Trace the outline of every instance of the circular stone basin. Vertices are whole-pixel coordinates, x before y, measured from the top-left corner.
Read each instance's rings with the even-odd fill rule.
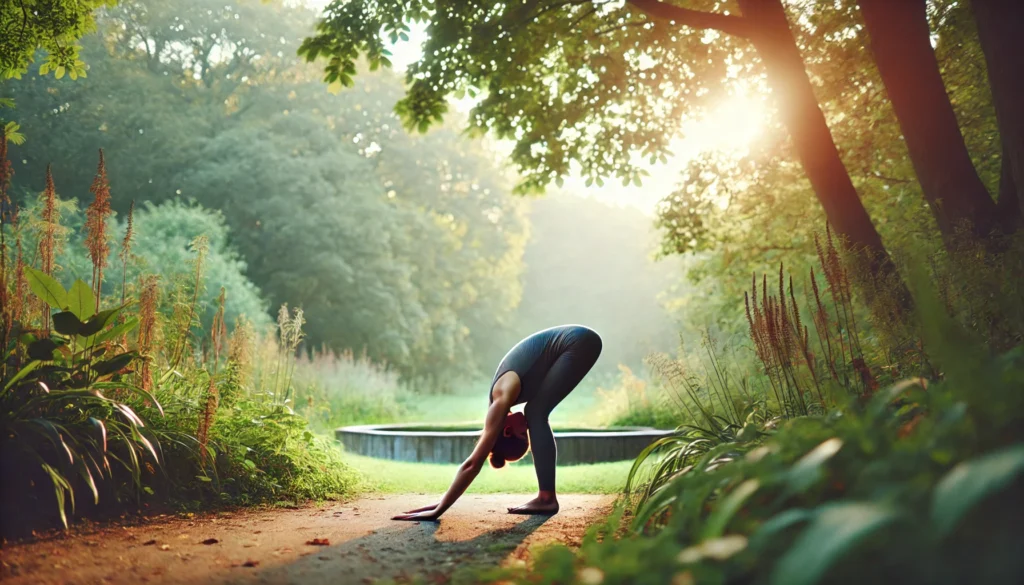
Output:
[[[420,423],[352,426],[335,430],[336,437],[349,452],[370,457],[403,461],[431,463],[462,463],[471,453],[481,432],[479,423],[427,425]],[[554,428],[559,465],[570,465],[629,460],[633,459],[652,442],[673,432],[645,427],[588,428]],[[529,454],[523,461],[530,461]]]

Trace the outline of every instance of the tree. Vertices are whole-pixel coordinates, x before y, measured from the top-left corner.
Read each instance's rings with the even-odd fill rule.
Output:
[[[409,69],[409,95],[396,107],[410,127],[424,129],[444,115],[449,94],[486,92],[472,113],[471,125],[517,142],[512,158],[524,175],[522,190],[535,189],[562,178],[574,164],[592,181],[610,175],[639,182],[640,172],[630,163],[633,156],[664,157],[668,138],[677,131],[687,109],[717,91],[730,64],[753,76],[761,70],[748,59],[732,57],[733,51],[745,55],[752,44],[762,62],[778,108],[811,184],[833,227],[866,256],[876,273],[888,277],[896,272],[842,162],[815,97],[781,3],[777,0],[738,0],[743,16],[685,8],[656,0],[630,0],[619,9],[610,2],[533,0],[512,5],[445,2],[334,2],[313,37],[307,39],[299,51],[309,60],[329,56],[324,81],[350,84],[355,56],[365,54],[372,64],[386,64],[387,52],[380,31],[395,38],[408,31],[407,21],[428,22],[424,57]]]
[[[19,190],[35,190],[47,161],[53,161],[61,185],[83,197],[94,172],[96,148],[104,147],[114,207],[123,213],[132,200],[162,204],[182,198],[222,211],[231,246],[242,254],[248,276],[275,306],[282,302],[305,308],[311,343],[367,352],[411,378],[440,380],[475,372],[487,347],[508,327],[521,290],[522,251],[526,236],[522,202],[508,197],[509,185],[497,162],[481,142],[468,139],[448,125],[422,136],[408,136],[392,108],[404,91],[401,79],[391,72],[366,73],[352,91],[334,95],[325,90],[316,69],[297,58],[294,51],[314,20],[314,12],[282,2],[194,0],[156,1],[126,1],[98,21],[104,34],[83,39],[83,53],[91,68],[89,78],[74,83],[31,75],[13,86],[27,132],[37,137],[15,151]]]
[[[897,2],[882,0],[859,0],[859,6],[871,39],[869,44],[900,124],[919,183],[949,245],[953,245],[953,237],[959,220],[967,220],[978,237],[986,238],[997,223],[996,206],[972,163],[946,90],[931,43],[925,0],[904,0]]]
[[[978,32],[987,65],[988,76],[997,118],[1002,146],[1002,161],[1003,167],[999,190],[999,205],[1001,213],[1013,218],[1018,225],[1024,213],[1024,104],[1024,39],[1020,36],[1024,26],[1024,4],[1013,0],[972,0],[970,4],[977,23]]]
[[[45,74],[51,71],[58,80],[67,73],[72,79],[85,75],[85,65],[79,58],[78,39],[95,28],[93,12],[102,6],[114,6],[117,0],[52,0],[41,2],[26,0],[9,0],[0,5],[0,79],[18,78],[27,71],[38,49],[46,50],[48,54],[39,73]]]

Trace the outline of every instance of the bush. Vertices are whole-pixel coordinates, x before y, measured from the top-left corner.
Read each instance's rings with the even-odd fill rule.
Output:
[[[805,585],[820,583],[1019,583],[1024,576],[1024,561],[1017,551],[1024,512],[1020,495],[1024,480],[1024,345],[993,356],[986,341],[973,336],[948,313],[939,295],[918,284],[914,296],[927,359],[941,373],[937,382],[914,377],[877,390],[852,376],[849,391],[832,393],[828,411],[793,415],[761,405],[737,425],[718,413],[694,414],[694,422],[642,455],[634,466],[627,497],[607,522],[592,528],[578,552],[558,544],[539,553],[532,570],[520,568],[495,570],[473,576],[479,581],[502,580],[519,583],[759,583]],[[926,282],[919,273],[911,282]]]
[[[598,397],[597,401],[598,405],[594,414],[598,424],[609,426],[644,426],[667,429],[675,428],[682,422],[678,412],[669,403],[663,389],[637,376],[627,366],[619,364],[619,379],[609,388],[600,388],[596,390]]]
[[[50,175],[36,208],[11,230],[5,192],[0,235],[0,385],[0,451],[3,476],[3,537],[58,524],[67,527],[69,514],[99,516],[144,508],[195,507],[334,497],[350,492],[357,474],[340,462],[340,453],[331,443],[312,434],[305,420],[290,408],[290,373],[294,368],[294,352],[302,336],[303,314],[282,308],[277,336],[269,342],[277,354],[273,387],[263,388],[271,379],[253,376],[253,358],[260,331],[240,314],[230,335],[226,320],[230,315],[225,287],[205,303],[206,271],[234,276],[252,310],[263,310],[254,288],[240,274],[244,267],[224,246],[227,235],[220,220],[201,209],[174,204],[163,208],[165,222],[151,226],[144,211],[134,228],[161,228],[179,250],[166,259],[179,273],[170,279],[145,274],[132,286],[122,288],[121,273],[139,271],[129,250],[134,239],[126,235],[117,256],[129,264],[112,270],[111,217],[102,155],[90,205],[76,230],[63,224],[76,208],[58,199]],[[90,257],[91,282],[76,279],[67,291],[59,281],[60,258]],[[214,240],[201,233],[189,241],[172,237],[201,229],[212,229]],[[26,265],[24,250],[29,241],[40,269]],[[99,300],[122,299],[127,302],[101,312]],[[104,275],[119,274],[116,293],[104,285]],[[84,242],[87,254],[75,254],[69,245]]]

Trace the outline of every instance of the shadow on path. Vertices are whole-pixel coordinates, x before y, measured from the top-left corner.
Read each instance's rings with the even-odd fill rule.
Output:
[[[301,584],[306,585],[345,583],[370,583],[379,579],[394,579],[400,581],[421,577],[432,583],[445,583],[453,572],[474,566],[485,567],[498,565],[550,518],[546,516],[531,516],[516,524],[476,535],[468,540],[460,540],[446,529],[444,518],[439,522],[401,523],[383,528],[368,535],[330,546],[323,547],[288,564],[260,570],[256,573],[227,579],[223,583]]]

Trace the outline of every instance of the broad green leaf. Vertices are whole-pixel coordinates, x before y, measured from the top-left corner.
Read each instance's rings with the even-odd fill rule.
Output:
[[[137,326],[139,322],[137,317],[132,317],[132,318],[117,326],[97,334],[91,340],[92,344],[99,344],[109,340],[117,339],[119,337],[131,331]]]
[[[78,335],[84,325],[75,314],[70,311],[63,311],[52,315],[53,323],[55,331],[62,335],[71,336]]]
[[[1024,444],[1017,444],[973,460],[960,463],[944,476],[937,486],[933,494],[931,517],[940,537],[946,536],[954,529],[965,514],[987,496],[1008,487],[1024,470]]]
[[[866,538],[896,520],[898,516],[893,510],[873,503],[843,502],[823,506],[818,510],[812,523],[803,531],[794,544],[778,562],[771,574],[770,581],[771,585],[812,585],[818,582],[833,565]]]
[[[118,355],[112,358],[93,365],[92,367],[95,372],[101,376],[118,372],[128,366],[132,361],[138,357],[136,353],[130,352]]]
[[[52,308],[63,309],[67,306],[67,293],[57,280],[41,271],[27,266],[24,269],[30,288],[34,294]]]
[[[89,319],[85,323],[81,333],[83,337],[90,337],[96,334],[100,331],[128,305],[102,311],[94,315]]]
[[[842,448],[843,441],[835,436],[823,442],[805,455],[793,465],[788,474],[788,483],[791,490],[796,493],[801,493],[819,481],[823,474],[822,466]]]
[[[701,534],[702,539],[712,539],[720,537],[731,519],[747,500],[756,492],[760,485],[758,479],[749,479],[741,484],[726,496],[714,510],[706,521]]]
[[[86,283],[81,280],[76,280],[72,285],[67,294],[67,310],[74,314],[78,319],[84,322],[94,315],[95,311],[96,300],[92,290]]]
[[[802,508],[793,508],[782,512],[778,514],[766,521],[751,535],[750,542],[751,549],[761,549],[770,543],[783,531],[799,523],[805,522],[813,516],[811,512]]]
[[[50,339],[41,339],[28,346],[27,352],[30,358],[34,360],[53,360],[53,352],[58,348],[58,344]]]

